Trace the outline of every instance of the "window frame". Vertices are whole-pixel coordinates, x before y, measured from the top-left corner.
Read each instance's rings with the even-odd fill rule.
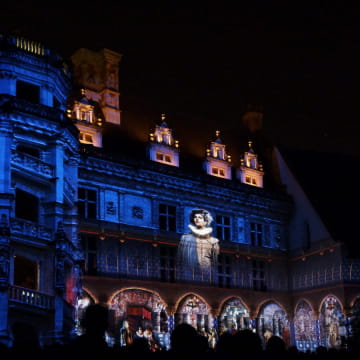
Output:
[[[98,210],[99,206],[98,191],[97,189],[89,188],[80,186],[78,189],[78,215],[82,218],[84,219],[95,220],[98,218]],[[90,191],[94,192],[95,196],[95,200],[89,199],[88,195]],[[95,209],[91,211],[95,215],[93,216],[89,216],[89,207],[93,205]],[[80,193],[81,189],[85,191],[86,195],[84,198],[80,198]],[[83,212],[82,214],[80,210],[81,206],[81,202],[83,205]]]
[[[160,230],[167,231],[176,232],[177,230],[177,208],[175,205],[171,205],[166,203],[159,203],[158,206],[158,225]],[[168,212],[170,208],[174,213]],[[165,207],[164,211],[162,211],[161,207]]]
[[[231,241],[232,231],[232,221],[230,216],[228,215],[221,214],[217,214],[215,218],[216,218],[216,234],[218,239],[222,241]],[[228,224],[225,223],[224,220],[228,219]]]

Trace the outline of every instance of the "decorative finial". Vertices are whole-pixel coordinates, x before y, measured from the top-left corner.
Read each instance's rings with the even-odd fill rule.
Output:
[[[86,90],[87,89],[83,88],[81,90],[81,95],[85,95]]]
[[[249,139],[248,144],[249,148],[253,147],[252,146],[252,141],[250,140]]]
[[[166,119],[165,113],[162,113],[161,116],[161,120],[164,121],[165,121],[165,117]]]
[[[220,131],[218,130],[216,130],[216,136],[219,137],[220,135]]]

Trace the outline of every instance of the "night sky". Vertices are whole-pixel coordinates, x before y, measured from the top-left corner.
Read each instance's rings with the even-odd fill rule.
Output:
[[[236,138],[241,115],[248,104],[261,105],[264,112],[264,126],[277,143],[303,148],[331,152],[350,153],[360,156],[359,136],[360,122],[358,113],[360,48],[359,7],[347,2],[300,1],[278,2],[251,2],[252,6],[216,5],[188,5],[184,2],[169,1],[167,5],[158,6],[156,1],[143,6],[131,1],[102,1],[95,4],[81,2],[67,6],[56,5],[38,6],[26,1],[13,1],[3,5],[0,14],[0,32],[13,32],[44,43],[66,58],[80,47],[94,49],[109,48],[124,55],[120,65],[120,98],[123,126],[131,131],[143,130],[142,136],[147,136],[162,112],[166,113],[169,126],[173,128],[175,137],[184,145],[190,136],[203,142],[212,139],[217,129],[221,131],[223,142],[236,147]]]

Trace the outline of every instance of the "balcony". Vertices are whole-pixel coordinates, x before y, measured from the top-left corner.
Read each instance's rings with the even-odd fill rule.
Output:
[[[30,237],[45,241],[52,241],[53,235],[50,229],[36,223],[16,218],[11,218],[10,230],[12,235],[17,235]]]
[[[311,271],[296,273],[292,276],[292,287],[294,291],[302,290],[306,290],[319,287],[328,286],[333,286],[337,284],[341,284],[345,283],[349,284],[358,283],[360,280],[360,261],[354,261],[350,262],[346,262],[335,264],[330,264],[323,268]]]
[[[52,310],[54,309],[54,300],[53,296],[47,295],[34,290],[20,287],[16,286],[9,286],[9,299],[10,303],[14,303],[28,305],[39,309]]]
[[[53,166],[50,165],[33,156],[18,151],[12,153],[12,158],[11,160],[14,165],[22,170],[27,170],[33,174],[40,175],[45,178],[49,179],[53,178],[55,173]]]

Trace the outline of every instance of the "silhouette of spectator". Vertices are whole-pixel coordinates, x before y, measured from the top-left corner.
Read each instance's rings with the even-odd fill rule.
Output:
[[[28,324],[19,322],[14,324],[12,328],[13,338],[13,343],[11,348],[11,352],[18,354],[19,358],[23,354],[30,354],[28,353],[34,354],[39,353],[41,349],[39,341],[38,336],[34,328]]]
[[[226,332],[222,332],[219,336],[218,341],[215,348],[215,352],[219,354],[229,354],[233,351],[232,346],[233,339],[233,335],[230,334],[232,333]]]
[[[141,354],[146,355],[144,354],[149,354],[152,352],[148,341],[145,337],[135,337],[132,342],[132,343],[127,346],[126,351],[128,354],[132,354],[136,356]]]
[[[207,339],[201,336],[194,327],[186,323],[182,323],[177,325],[171,334],[170,342],[171,344],[170,352],[183,355],[206,354],[208,347]]]
[[[295,360],[300,359],[303,355],[303,353],[299,354],[301,353],[299,351],[295,345],[291,345],[293,346],[289,346],[287,350],[289,360]]]
[[[260,359],[263,353],[262,342],[260,336],[248,329],[242,329],[233,334],[229,333],[224,333],[220,336],[219,341],[216,348],[216,353],[223,356],[228,355],[233,356],[237,356],[241,355],[245,359]]]
[[[74,339],[72,346],[74,350],[90,354],[91,355],[102,353],[110,349],[105,340],[105,334],[108,327],[108,310],[105,306],[98,304],[90,304],[86,309],[82,320],[82,324],[84,328],[84,334],[81,335]]]
[[[249,329],[242,329],[233,335],[233,341],[234,345],[237,349],[236,353],[240,353],[244,355],[244,356],[248,356],[254,358],[259,358],[263,351],[262,346],[262,342],[260,336]]]
[[[287,356],[286,344],[284,340],[280,337],[275,335],[272,335],[268,340],[266,343],[265,348],[265,357],[271,359],[278,360],[285,359]]]
[[[3,359],[9,359],[10,351],[9,347],[5,344],[1,342],[0,343],[0,358]]]
[[[328,351],[326,347],[324,346],[318,346],[315,351],[315,358],[319,360],[327,359],[328,357]]]

